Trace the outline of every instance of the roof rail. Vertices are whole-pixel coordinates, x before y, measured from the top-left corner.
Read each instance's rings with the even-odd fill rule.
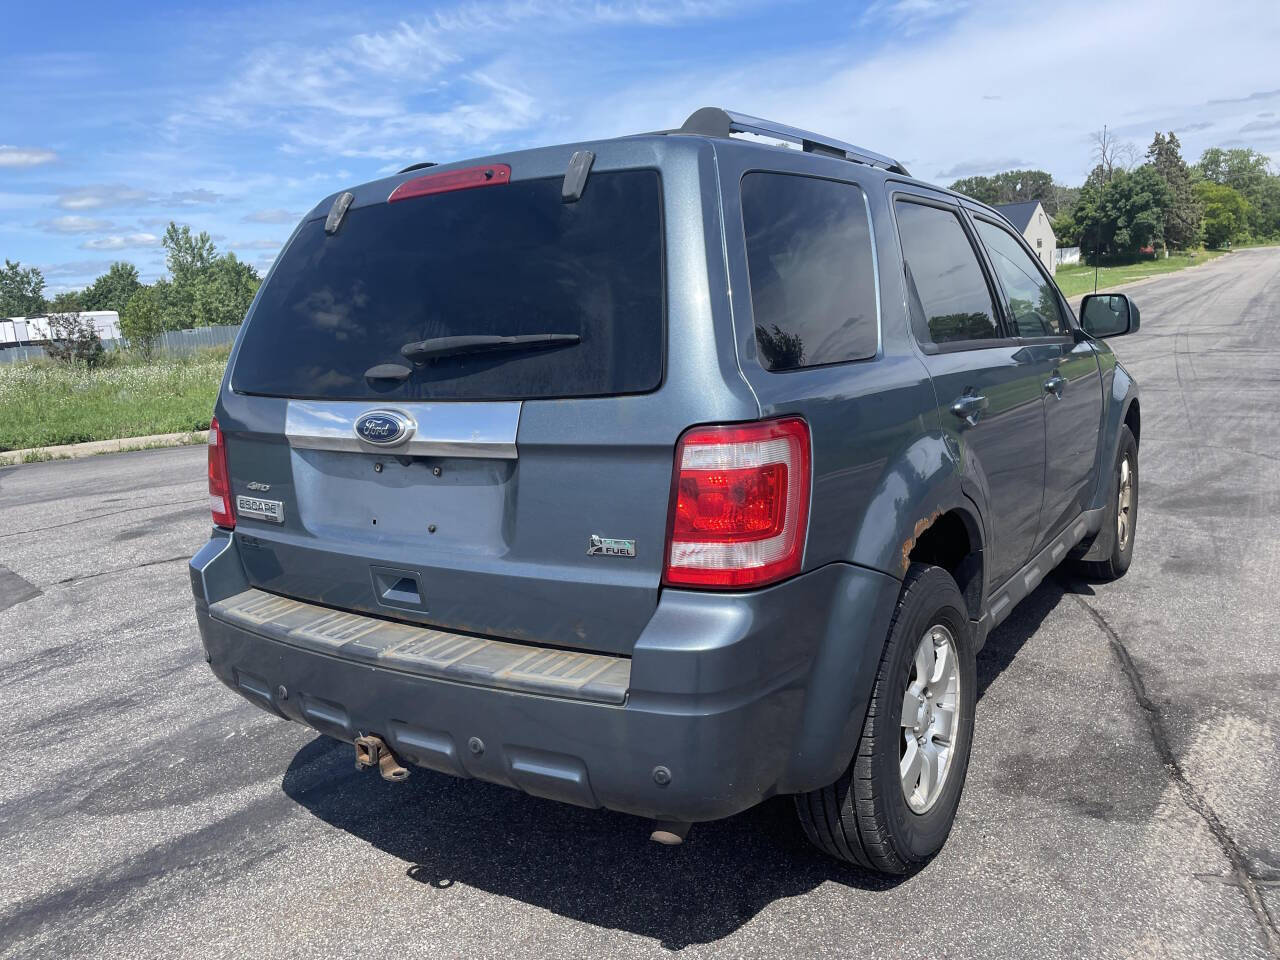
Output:
[[[799,143],[804,151],[879,167],[904,176],[909,176],[905,167],[893,158],[832,138],[786,125],[715,107],[704,107],[691,114],[680,129],[674,132],[722,138],[728,138],[732,133],[741,132]]]

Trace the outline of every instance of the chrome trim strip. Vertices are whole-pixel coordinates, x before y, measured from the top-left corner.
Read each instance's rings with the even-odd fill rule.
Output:
[[[380,403],[357,401],[322,401],[288,400],[285,433],[291,447],[301,449],[336,450],[406,456],[452,456],[481,458],[514,459],[518,457],[516,441],[522,402],[518,401],[482,402],[444,402]],[[416,428],[408,440],[393,447],[366,442],[355,434],[354,423],[364,414],[378,410],[390,410],[403,414]]]

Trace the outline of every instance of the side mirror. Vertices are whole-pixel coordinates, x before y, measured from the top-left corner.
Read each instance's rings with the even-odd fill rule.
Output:
[[[1140,311],[1136,304],[1125,294],[1091,294],[1084,297],[1081,304],[1081,323],[1086,333],[1095,338],[1107,338],[1137,332],[1140,326]]]

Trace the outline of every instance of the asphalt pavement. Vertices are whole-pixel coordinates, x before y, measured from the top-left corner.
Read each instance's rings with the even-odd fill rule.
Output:
[[[979,661],[980,696],[971,768],[956,826],[943,852],[919,874],[897,883],[841,866],[808,848],[786,798],[718,823],[698,825],[680,848],[650,844],[645,823],[621,815],[567,807],[487,784],[419,770],[398,786],[354,770],[351,748],[260,712],[217,683],[202,661],[184,562],[209,532],[203,447],[157,450],[0,469],[0,712],[7,738],[0,756],[0,956],[137,958],[662,956],[905,957],[1280,957],[1280,427],[1280,249],[1254,249],[1135,287],[1143,332],[1112,344],[1142,385],[1140,516],[1133,569],[1117,584],[1085,585],[1062,571],[1038,589],[991,638]]]

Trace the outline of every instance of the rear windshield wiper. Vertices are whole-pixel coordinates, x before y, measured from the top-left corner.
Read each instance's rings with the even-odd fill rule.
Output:
[[[405,358],[418,362],[447,357],[496,351],[530,350],[576,344],[581,341],[580,335],[569,333],[550,333],[512,336],[488,335],[474,335],[442,337],[408,343],[401,347],[400,352]]]

